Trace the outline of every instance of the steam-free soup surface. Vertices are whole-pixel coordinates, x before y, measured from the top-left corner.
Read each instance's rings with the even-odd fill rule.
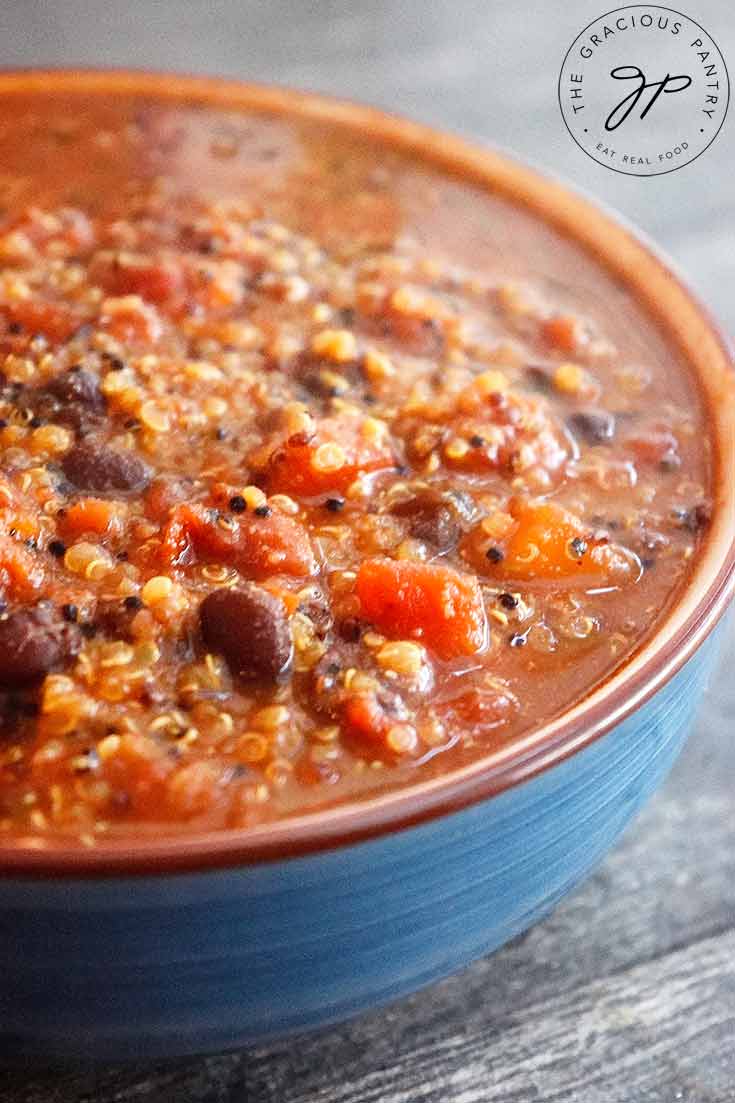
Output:
[[[0,833],[73,837],[90,847],[113,837],[252,825],[440,775],[526,733],[579,701],[621,664],[660,621],[686,582],[709,516],[710,454],[702,401],[686,367],[629,294],[577,248],[507,202],[357,134],[315,123],[128,97],[10,95],[0,105]]]

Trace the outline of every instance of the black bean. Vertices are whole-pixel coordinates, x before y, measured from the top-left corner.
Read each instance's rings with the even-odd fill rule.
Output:
[[[616,425],[614,415],[601,409],[589,409],[576,412],[571,415],[568,422],[571,429],[584,438],[588,444],[599,444],[609,442],[614,438]]]
[[[100,389],[100,382],[96,375],[84,369],[77,369],[66,372],[58,376],[46,385],[45,391],[64,403],[79,403],[99,413],[104,413],[106,406],[106,401]]]
[[[205,598],[200,607],[200,620],[203,638],[207,646],[224,656],[232,672],[244,678],[262,678],[274,680],[284,676],[290,669],[293,650],[291,630],[283,604],[274,595],[251,583],[236,590],[225,588],[215,590]]]
[[[75,446],[64,456],[61,465],[64,474],[78,489],[103,493],[109,493],[129,491],[139,491],[147,486],[151,476],[149,468],[137,456],[130,452],[116,451],[106,446],[92,442],[84,442]]]
[[[106,635],[127,640],[132,640],[132,624],[137,611],[143,607],[143,601],[136,595],[130,595],[123,599],[102,600],[98,602],[95,614],[95,626]]]
[[[416,539],[431,545],[440,553],[446,553],[457,545],[462,533],[462,519],[465,514],[464,503],[457,501],[456,497],[449,493],[428,487],[418,490],[411,498],[395,504],[391,511],[397,516],[409,518],[409,532]]]
[[[106,411],[106,400],[100,389],[99,379],[95,374],[80,368],[72,368],[53,379],[42,388],[29,394],[27,401],[37,416],[63,424],[77,431],[88,430],[101,421]]]
[[[528,364],[525,369],[526,374],[529,384],[536,389],[540,391],[550,391],[553,386],[553,378],[551,369],[542,365]]]
[[[341,621],[337,626],[338,633],[343,640],[347,642],[358,642],[362,633],[362,625],[358,618],[352,617],[348,617]]]
[[[117,371],[124,370],[126,366],[125,361],[117,357],[111,356],[108,354],[103,354],[103,357],[107,360],[109,371]]]
[[[66,659],[75,654],[79,646],[79,637],[75,627],[61,619],[53,608],[44,604],[31,608],[21,608],[0,618],[0,686],[13,688],[37,681],[50,671],[62,665]]]

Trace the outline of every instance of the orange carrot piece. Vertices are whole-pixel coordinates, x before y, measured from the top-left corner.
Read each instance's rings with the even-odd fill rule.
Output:
[[[391,636],[420,638],[441,658],[450,659],[482,651],[487,641],[487,624],[481,591],[476,578],[458,572],[447,566],[410,561],[377,558],[364,561],[358,574],[356,587],[363,617]]]
[[[514,523],[506,537],[495,545],[497,558],[484,556],[486,571],[496,577],[524,580],[555,580],[582,579],[590,585],[603,581],[607,573],[604,557],[593,554],[599,546],[579,518],[556,503],[516,499],[510,503],[509,510]]]

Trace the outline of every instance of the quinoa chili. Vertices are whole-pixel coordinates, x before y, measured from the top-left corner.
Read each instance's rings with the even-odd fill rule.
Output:
[[[108,100],[27,93],[0,107],[0,835],[71,837],[90,847],[106,836],[146,835],[252,825],[437,775],[518,737],[571,707],[623,663],[657,625],[684,586],[709,519],[712,463],[703,402],[686,366],[629,294],[577,247],[502,200],[374,142],[361,144],[334,125],[121,96]]]

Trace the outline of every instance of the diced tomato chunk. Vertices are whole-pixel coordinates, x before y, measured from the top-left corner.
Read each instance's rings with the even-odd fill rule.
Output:
[[[66,342],[80,326],[83,320],[79,311],[63,303],[22,300],[18,302],[0,305],[0,311],[10,325],[22,327],[23,336],[31,336],[40,335],[55,344]]]
[[[68,507],[63,517],[60,518],[60,529],[67,538],[75,539],[86,533],[94,533],[98,535],[109,535],[120,531],[125,507],[124,503],[94,498],[82,498]]]
[[[118,737],[119,741],[113,754],[103,756],[101,773],[113,792],[123,794],[131,812],[138,815],[152,815],[159,816],[164,805],[165,783],[174,768],[173,760],[166,755],[165,749],[148,736],[130,733],[125,733]]]
[[[145,504],[147,516],[156,521],[162,521],[166,519],[172,507],[185,500],[191,491],[186,481],[168,477],[161,477],[153,480],[145,493]]]
[[[158,304],[166,303],[182,292],[184,284],[181,269],[169,260],[133,255],[105,254],[92,266],[90,276],[110,294],[120,296],[135,294],[150,302]]]
[[[395,466],[395,456],[388,434],[378,422],[350,415],[340,415],[322,420],[313,436],[296,434],[272,450],[265,463],[264,475],[270,492],[282,492],[298,495],[311,496],[332,491],[345,492],[358,475]],[[259,456],[250,458],[257,466]]]
[[[46,576],[36,557],[23,545],[9,536],[0,534],[0,594],[9,594],[18,601],[27,601],[39,596],[46,582]]]
[[[168,564],[184,564],[194,556],[233,565],[250,577],[263,578],[277,574],[305,577],[314,573],[316,564],[308,536],[304,527],[291,518],[273,511],[263,518],[249,512],[231,519],[231,528],[222,528],[204,506],[182,504],[173,508],[165,531],[162,551]]]
[[[391,636],[421,638],[440,658],[449,659],[482,651],[487,641],[487,623],[481,591],[476,578],[458,572],[448,566],[404,560],[373,558],[362,563],[357,580],[357,592],[363,617]]]
[[[680,465],[679,444],[675,435],[668,427],[660,425],[653,425],[628,440],[627,444],[639,462],[644,463],[664,465],[674,469]]]
[[[189,820],[208,811],[215,801],[222,782],[221,771],[212,763],[204,761],[197,761],[184,765],[169,777],[166,784],[165,800],[167,809],[173,819],[180,820]]]
[[[345,729],[362,741],[367,740],[374,743],[381,743],[389,730],[392,722],[381,705],[375,693],[371,692],[365,692],[349,696],[345,702],[343,718]]]
[[[574,353],[583,342],[583,332],[579,320],[571,315],[563,315],[559,314],[547,319],[542,325],[542,335],[545,341],[554,348],[566,353]]]
[[[456,695],[437,704],[437,711],[454,730],[459,726],[479,735],[486,733],[507,721],[508,717],[518,706],[518,700],[506,686],[499,682],[471,687],[461,691]]]
[[[161,318],[156,308],[139,295],[131,294],[117,297],[112,297],[104,301],[100,321],[100,325],[118,340],[123,341],[146,343],[155,343],[160,339],[163,329]]]

